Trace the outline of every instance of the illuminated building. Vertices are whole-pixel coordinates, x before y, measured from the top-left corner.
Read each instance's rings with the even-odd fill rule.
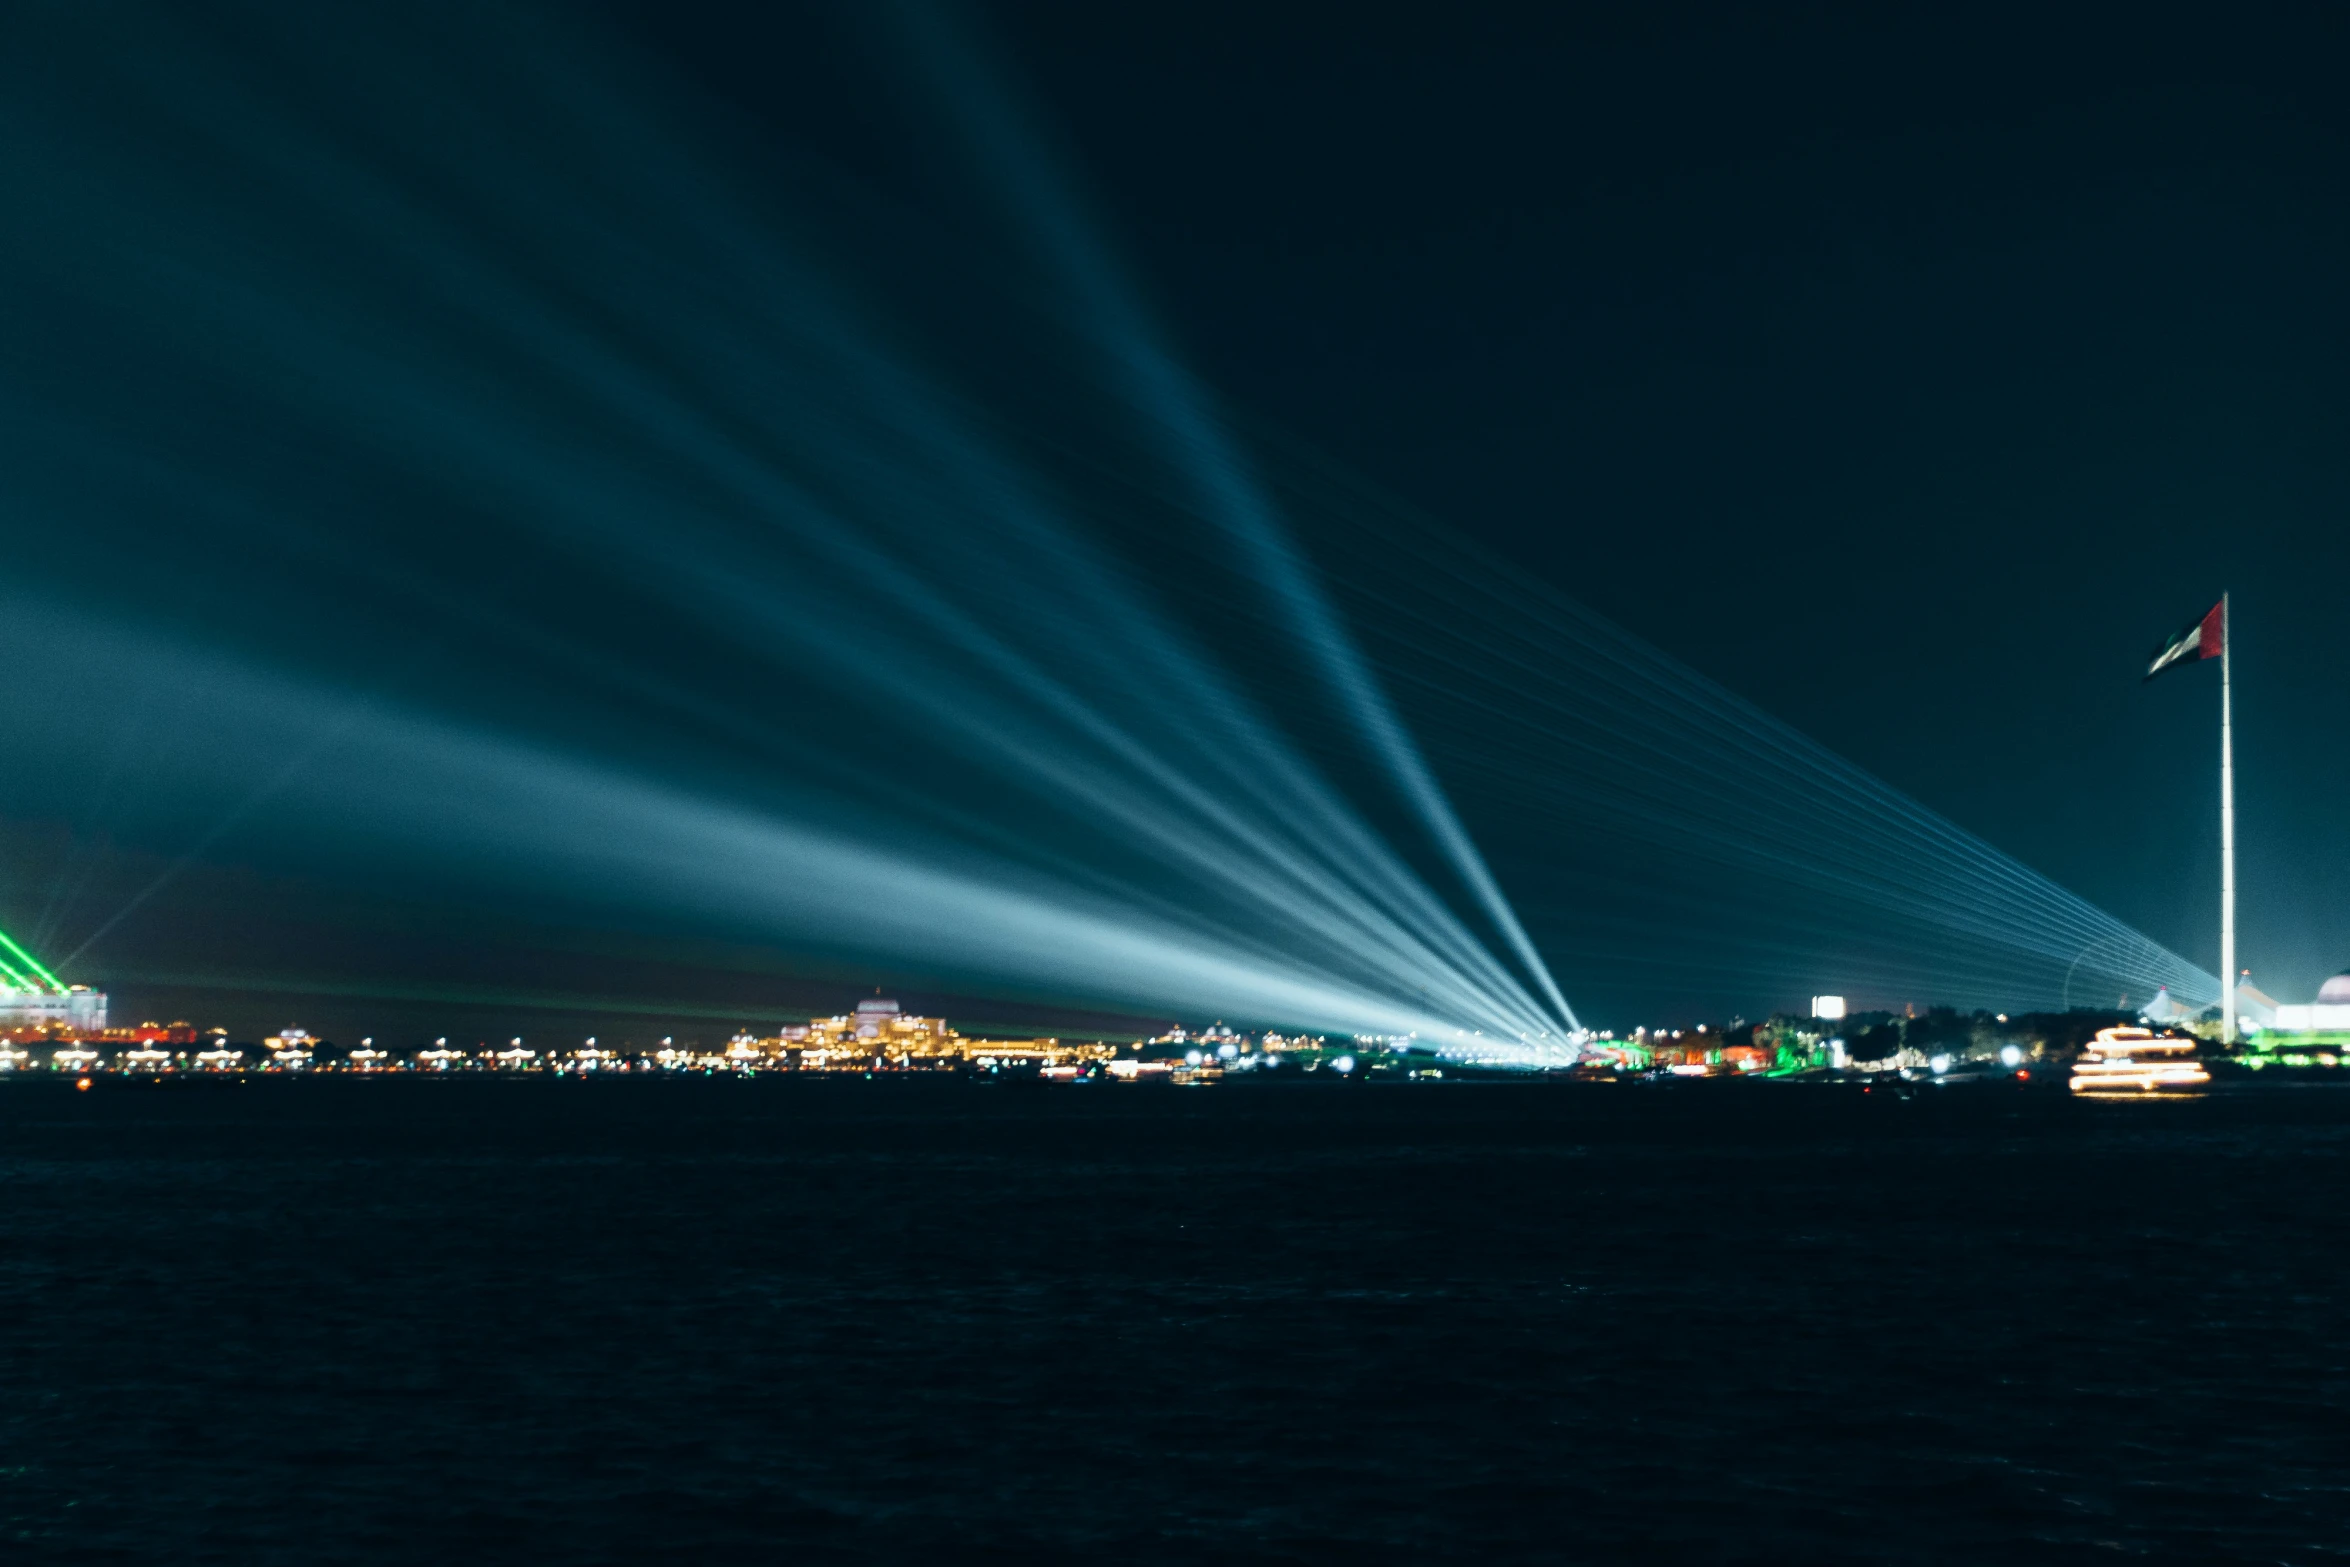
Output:
[[[1031,1068],[1043,1073],[1062,1073],[1096,1062],[1105,1062],[1115,1055],[1114,1048],[1098,1042],[1068,1044],[1054,1037],[1022,1041],[998,1040],[970,1041],[966,1047],[969,1064],[983,1071],[1000,1071],[1006,1068]]]
[[[105,1029],[107,1002],[105,994],[80,985],[67,985],[6,934],[0,931],[0,1034],[10,1037],[62,1035],[73,1039]]]
[[[312,1064],[318,1042],[301,1029],[288,1027],[281,1035],[267,1037],[262,1043],[274,1068],[282,1070],[303,1070]]]
[[[2245,978],[2240,977],[2236,989],[2236,1010],[2240,1032],[2247,1027],[2254,1031],[2274,1027],[2278,1004]]]
[[[445,1037],[408,1058],[366,1040],[346,1054],[331,1051],[304,1029],[288,1028],[266,1039],[258,1051],[236,1051],[215,1038],[210,1049],[173,1052],[164,1046],[197,1044],[202,1035],[186,1022],[108,1029],[100,1043],[135,1045],[111,1062],[132,1071],[396,1071],[523,1073],[627,1072],[649,1068],[694,1073],[944,1071],[975,1067],[984,1071],[1086,1072],[1118,1055],[1115,1047],[1099,1042],[1066,1042],[1059,1039],[969,1040],[940,1018],[909,1015],[887,998],[867,998],[852,1011],[782,1028],[764,1037],[745,1031],[716,1047],[664,1038],[641,1058],[588,1041],[580,1048],[548,1052],[512,1039],[506,1048],[456,1049]],[[28,1065],[29,1054],[0,1039],[0,1072]],[[82,1067],[78,1051],[66,1064]]]
[[[110,1044],[127,1044],[139,1046],[174,1045],[192,1045],[199,1042],[201,1035],[194,1025],[182,1019],[168,1024],[149,1021],[134,1025],[101,1028],[83,1034],[85,1041]]]
[[[107,998],[105,993],[74,985],[53,992],[16,989],[0,990],[0,1032],[12,1037],[51,1035],[78,1038],[103,1031],[107,1017]]]
[[[2275,1008],[2273,1026],[2277,1032],[2304,1035],[2309,1034],[2350,1035],[2350,969],[2328,979],[2321,987],[2314,1002],[2308,1004],[2280,1005]]]
[[[736,1037],[725,1054],[692,1061],[716,1070],[751,1070],[766,1066],[818,1072],[930,1071],[967,1067],[993,1074],[1009,1069],[1057,1073],[1072,1067],[1081,1069],[1116,1056],[1115,1048],[1099,1042],[1076,1043],[1048,1037],[1019,1040],[966,1039],[941,1018],[906,1014],[894,999],[875,997],[862,999],[852,1013],[810,1019],[807,1024],[786,1026],[771,1038]],[[686,1052],[662,1053],[663,1064],[687,1064]]]
[[[805,1070],[933,1069],[959,1064],[970,1047],[942,1018],[906,1015],[894,999],[871,997],[860,1001],[853,1013],[809,1020],[808,1024],[786,1027],[774,1038],[754,1042],[764,1057]]]

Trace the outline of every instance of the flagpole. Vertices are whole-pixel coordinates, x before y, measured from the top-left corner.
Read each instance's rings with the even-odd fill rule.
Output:
[[[2235,930],[2235,832],[2232,767],[2232,711],[2230,652],[2231,629],[2228,594],[2223,593],[2221,612],[2221,639],[2222,689],[2220,795],[2221,853],[2221,909],[2220,964],[2222,973],[2223,1040],[2231,1045],[2237,1040],[2237,970]]]

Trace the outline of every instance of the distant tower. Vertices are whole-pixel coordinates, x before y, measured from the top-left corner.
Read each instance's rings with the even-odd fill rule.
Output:
[[[2221,944],[2220,956],[2224,1041],[2231,1044],[2238,1039],[2236,931],[2235,924],[2236,894],[2235,827],[2233,796],[2231,668],[2229,596],[2223,592],[2219,624],[2221,688],[2220,785],[2222,877]]]

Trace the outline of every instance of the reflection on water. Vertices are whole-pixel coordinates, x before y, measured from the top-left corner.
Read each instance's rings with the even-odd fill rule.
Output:
[[[1978,1561],[2106,1559],[2321,1561],[2350,1535],[2338,1443],[2350,1387],[2339,1374],[2350,1094],[2223,1090],[2151,1118],[2051,1093],[1895,1099],[1753,1085],[1091,1093],[939,1083],[760,1083],[273,1083],[206,1092],[12,1085],[0,1091],[5,1180],[0,1485],[14,1561],[408,1562],[428,1553],[573,1561]]]

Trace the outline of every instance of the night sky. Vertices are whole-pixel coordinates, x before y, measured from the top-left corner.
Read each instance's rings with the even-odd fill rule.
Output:
[[[2207,969],[2216,965],[2216,670],[2138,681],[2150,648],[2228,591],[2234,595],[2242,962],[2280,1000],[2301,1000],[2350,959],[2350,648],[2342,612],[2350,589],[2350,113],[2339,86],[2350,26],[2337,11],[1889,14],[1640,8],[1614,20],[1563,8],[996,4],[971,16],[1173,344],[1239,424],[1323,455],[1746,698]],[[252,976],[281,976],[316,1026],[499,1027],[597,1017],[585,998],[718,1027],[754,1006],[832,1010],[871,985],[1009,1020],[1064,1019],[1107,998],[980,987],[911,958],[895,969],[553,895],[500,902],[316,853],[320,827],[272,837],[269,801],[174,805],[169,772],[122,762],[163,746],[161,695],[120,702],[83,676],[82,742],[47,726],[0,776],[9,926],[74,952],[133,1009],[275,1024],[289,1007]],[[27,480],[12,511],[20,591],[123,628],[192,634],[388,702],[429,690],[438,708],[559,741],[692,751],[707,778],[750,765],[713,716],[692,743],[535,658],[571,622],[626,625],[625,576],[501,545],[494,501],[411,534],[386,490],[318,444],[268,442],[197,373],[226,339],[160,355],[104,286],[66,283],[81,147],[31,143],[65,170],[10,246],[12,402],[42,419],[41,452],[103,427],[110,476],[180,442],[256,488],[307,496],[297,524],[222,499],[205,520],[130,502],[63,536],[40,525]],[[691,107],[737,185],[847,213],[953,275],[1014,270],[952,133],[897,66],[898,37],[863,8],[666,3],[607,7],[603,43]],[[273,141],[301,169],[306,105],[343,126],[318,144],[430,208],[426,137],[455,145],[458,103],[499,122],[497,73],[453,58],[376,123],[334,100],[363,45],[316,21],[287,33],[233,19],[208,34],[230,69],[289,110]],[[103,154],[190,203],[149,208],[135,287],[176,285],[183,238],[241,201],[226,264],[367,271],[379,299],[407,298],[402,261],[340,248],[201,137],[181,143],[123,98]],[[675,636],[605,635],[610,692],[720,665]],[[1607,995],[1603,1025],[1695,1005],[1703,985],[1629,992],[1553,959],[1568,995]],[[424,628],[396,576],[499,593]],[[334,404],[334,387],[289,371],[267,396]],[[105,91],[136,94],[152,35],[124,33],[130,64]],[[560,258],[513,252],[514,272],[566,287]],[[466,324],[418,306],[409,327],[463,342]],[[749,676],[711,700],[745,713],[767,700]],[[808,711],[791,722],[835,734],[854,714]],[[308,765],[298,744],[253,774]],[[1472,828],[1495,808],[1463,792]]]
[[[2350,963],[2350,635],[2350,187],[2349,22],[2336,10],[2001,9],[1374,7],[1030,4],[992,7],[1002,40],[1057,121],[1127,249],[1213,383],[2209,968],[2216,965],[2216,678],[2206,669],[2138,686],[2147,650],[2228,590],[2236,603],[2242,962],[2288,1000]],[[763,87],[735,11],[663,6],[664,28],[709,80],[795,135],[821,137],[838,100]],[[824,144],[873,179],[894,169],[861,135]]]

